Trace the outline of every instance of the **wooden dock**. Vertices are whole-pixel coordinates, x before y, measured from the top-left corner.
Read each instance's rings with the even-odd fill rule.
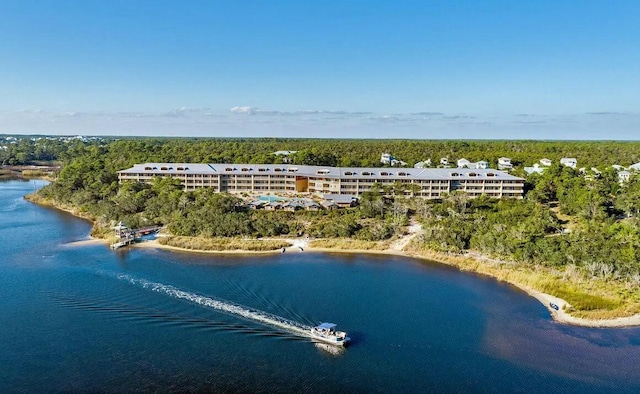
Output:
[[[115,250],[129,245],[136,242],[140,238],[143,236],[152,234],[158,232],[161,228],[161,226],[152,226],[136,229],[129,229],[122,225],[120,222],[116,228],[116,234],[119,238],[119,241],[114,243],[109,246]]]

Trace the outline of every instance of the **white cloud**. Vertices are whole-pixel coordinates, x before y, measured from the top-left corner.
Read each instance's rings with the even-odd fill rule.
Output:
[[[255,114],[257,109],[249,106],[235,106],[230,109],[230,112],[241,114],[247,114],[252,115],[250,114]]]

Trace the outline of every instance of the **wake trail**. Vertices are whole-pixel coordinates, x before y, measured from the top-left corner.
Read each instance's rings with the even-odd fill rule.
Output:
[[[300,337],[309,338],[311,327],[287,319],[279,316],[218,299],[213,298],[181,290],[173,286],[137,278],[124,274],[117,274],[116,278],[155,292],[162,293],[175,298],[189,301],[193,303],[207,307],[232,315],[256,322],[285,330],[290,333]]]

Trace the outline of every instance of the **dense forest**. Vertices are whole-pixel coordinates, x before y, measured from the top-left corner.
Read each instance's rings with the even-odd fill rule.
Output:
[[[75,141],[53,145],[47,158],[63,162],[63,168],[56,182],[40,190],[40,196],[77,207],[91,215],[103,229],[122,219],[131,226],[163,224],[175,235],[215,237],[246,236],[309,235],[313,237],[338,237],[374,241],[387,239],[402,233],[410,220],[421,221],[425,230],[421,242],[426,249],[454,253],[472,251],[524,264],[569,268],[603,280],[617,280],[640,286],[640,177],[633,173],[629,181],[621,183],[612,164],[628,165],[640,161],[640,142],[482,141],[235,139],[131,139],[90,141]],[[410,164],[430,158],[436,164],[440,157],[487,160],[495,167],[498,157],[510,157],[515,166],[513,173],[523,176],[522,167],[548,157],[555,163],[542,174],[533,174],[527,177],[525,198],[521,200],[471,199],[464,193],[454,192],[441,200],[429,201],[395,196],[391,190],[380,188],[364,195],[357,208],[334,211],[304,212],[269,212],[240,209],[239,197],[214,193],[206,189],[185,193],[175,180],[158,178],[154,184],[117,183],[117,171],[141,162],[216,162],[274,163],[284,158],[271,152],[287,149],[299,151],[291,156],[292,163],[303,164],[354,166],[380,166],[380,153],[389,152]],[[11,151],[15,160],[42,155],[37,143],[20,141]],[[560,157],[577,157],[580,167],[597,167],[601,173],[584,172],[557,164]],[[9,151],[5,150],[1,159],[6,162]]]

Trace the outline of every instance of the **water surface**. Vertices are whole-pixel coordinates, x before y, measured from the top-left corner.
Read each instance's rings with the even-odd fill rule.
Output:
[[[402,257],[296,253],[267,256],[216,256],[136,249],[113,251],[102,245],[76,246],[72,242],[86,239],[91,225],[68,214],[30,204],[21,197],[35,188],[33,182],[0,181],[0,239],[3,247],[0,268],[0,392],[103,391],[163,391],[328,392],[345,391],[368,392],[604,392],[638,392],[640,388],[640,329],[591,329],[557,325],[540,303],[511,286],[437,264],[426,264]],[[291,331],[211,306],[208,300],[242,306],[257,313],[284,318],[302,326],[328,320],[339,324],[353,339],[352,345],[338,355]]]

